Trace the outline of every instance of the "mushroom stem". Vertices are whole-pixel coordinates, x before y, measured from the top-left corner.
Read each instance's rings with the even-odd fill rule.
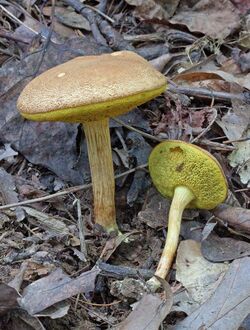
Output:
[[[118,227],[116,222],[115,201],[115,190],[114,173],[110,138],[109,123],[109,119],[105,118],[98,121],[91,121],[83,123],[85,135],[86,136],[88,151],[88,155],[92,180],[94,203],[94,210],[95,222],[103,227],[107,232],[118,231]]]
[[[183,186],[179,186],[175,188],[174,194],[169,213],[168,225],[168,229],[167,236],[165,244],[155,275],[161,278],[165,279],[170,269],[177,249],[179,238],[180,229],[182,217],[183,212],[186,207],[195,197],[189,188]],[[149,280],[149,285],[154,292],[160,286],[160,282],[154,277]]]

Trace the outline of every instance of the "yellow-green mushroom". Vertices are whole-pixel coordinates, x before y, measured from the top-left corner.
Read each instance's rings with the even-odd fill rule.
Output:
[[[115,189],[114,176],[109,128],[109,118],[123,114],[153,98],[161,94],[166,89],[166,79],[161,73],[154,69],[150,63],[135,53],[128,51],[122,51],[94,56],[81,56],[55,67],[43,73],[30,82],[23,90],[18,100],[17,106],[22,116],[30,120],[43,121],[59,121],[83,124],[87,142],[94,197],[94,213],[95,221],[109,232],[118,230],[116,220],[115,203],[114,199]]]
[[[165,197],[172,198],[172,201],[169,213],[168,222],[168,231],[164,249],[157,268],[155,275],[164,279],[167,275],[170,269],[177,249],[182,218],[182,214],[185,208],[213,209],[225,200],[228,190],[226,178],[219,163],[210,153],[199,147],[182,141],[172,140],[168,140],[157,145],[150,154],[149,161],[149,169],[152,180],[158,191]],[[156,277],[149,279],[149,284],[153,290],[156,290],[160,284]]]

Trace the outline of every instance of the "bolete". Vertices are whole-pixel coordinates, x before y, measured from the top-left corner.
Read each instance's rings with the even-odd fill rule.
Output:
[[[93,186],[95,222],[105,228],[108,232],[118,230],[116,220],[114,196],[115,186],[109,128],[109,118],[126,113],[135,107],[161,94],[166,89],[166,79],[161,73],[157,71],[144,59],[135,53],[128,51],[122,51],[109,54],[79,57],[57,66],[43,73],[30,82],[23,90],[18,100],[17,106],[22,116],[30,120],[45,121],[60,121],[74,123],[82,123],[87,141],[89,160]]]
[[[167,236],[164,249],[157,268],[155,275],[164,279],[168,273],[171,267],[177,249],[183,210],[187,208],[212,209],[224,201],[227,195],[227,182],[222,169],[219,163],[210,153],[199,147],[182,141],[172,140],[168,140],[157,145],[150,154],[149,161],[149,169],[152,180],[156,188],[164,197],[173,198],[169,212]],[[148,281],[153,290],[158,289],[159,283],[157,279],[154,277]]]

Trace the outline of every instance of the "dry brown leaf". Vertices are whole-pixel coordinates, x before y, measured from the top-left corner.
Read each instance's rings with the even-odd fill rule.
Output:
[[[71,297],[76,294],[84,292],[88,293],[93,291],[95,286],[95,280],[100,271],[98,267],[96,267],[91,270],[84,273],[77,277],[72,279],[67,275],[60,269],[56,270],[49,275],[38,280],[32,283],[25,288],[22,297],[19,301],[20,306],[23,308],[31,315],[38,313],[51,306],[55,304]]]
[[[239,12],[233,5],[229,0],[224,0],[220,1],[214,0],[206,1],[208,0],[201,0],[193,6],[188,7],[186,6],[179,6],[177,12],[170,21],[171,23],[175,24],[179,24],[186,25],[191,32],[201,32],[213,38],[222,39],[226,38],[240,26],[240,17]]]
[[[228,266],[222,263],[212,263],[208,261],[202,256],[200,243],[193,240],[185,240],[180,243],[177,254],[176,265],[176,279],[182,283],[187,290],[189,294],[195,302],[201,304],[209,298],[215,290],[219,284],[222,278],[228,267]]]
[[[41,212],[29,207],[23,207],[23,208],[27,214],[33,218],[34,219],[30,222],[35,222],[36,225],[42,228],[52,234],[57,235],[67,235],[69,234],[69,230],[68,228],[63,221],[64,219],[57,216],[57,217],[52,216],[46,213]]]
[[[222,220],[227,224],[228,222],[229,226],[231,226],[237,230],[245,232],[250,234],[250,210],[248,209],[243,208],[239,207],[232,207],[228,205],[224,204],[222,204],[212,211],[215,216]]]
[[[141,300],[137,303],[135,308],[128,316],[125,320],[115,327],[115,330],[146,330],[144,329],[151,330],[158,330],[161,324],[170,311],[173,303],[173,298],[172,294],[171,289],[168,284],[168,289],[166,293],[167,298],[164,301],[157,296],[152,294],[145,294]]]
[[[241,86],[250,89],[250,74],[242,74],[234,75],[228,72],[226,72],[221,70],[218,70],[214,71],[208,71],[190,72],[177,75],[174,80],[176,83],[184,85],[188,83],[189,85],[195,82],[199,83],[204,80],[211,80],[212,82],[215,80],[223,80],[229,83],[236,83]],[[215,81],[214,84],[215,86]],[[224,91],[226,90],[221,90]]]
[[[8,204],[15,203],[19,202],[17,192],[16,194],[16,189],[14,181],[14,178],[2,168],[0,168],[0,196],[3,200],[5,204]],[[17,207],[15,212],[16,212],[17,219],[18,221],[22,221],[25,217],[24,211],[21,207]]]
[[[135,16],[145,19],[155,19],[162,20],[167,19],[173,15],[180,1],[181,0],[170,0],[166,1],[160,0],[126,0],[127,3],[131,5],[136,6],[136,8],[134,12]]]
[[[223,330],[233,330],[238,329],[242,322],[249,313],[250,299],[250,281],[245,279],[250,272],[250,257],[245,257],[247,258],[237,259],[232,263],[217,289],[212,296],[189,316],[173,328],[175,330],[200,329]]]
[[[18,307],[17,299],[19,296],[19,295],[15,289],[3,283],[1,283],[0,286],[0,316],[2,316],[9,312],[11,310]]]
[[[215,234],[210,234],[208,238],[202,241],[201,245],[202,255],[208,260],[214,262],[219,262],[230,261],[239,258],[245,257],[250,255],[250,244],[247,242],[241,240],[237,240],[230,237],[220,237]]]

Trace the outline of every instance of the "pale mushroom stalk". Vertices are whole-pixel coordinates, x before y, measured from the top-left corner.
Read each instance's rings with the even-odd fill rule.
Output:
[[[94,212],[95,222],[105,228],[107,232],[118,231],[118,227],[116,222],[115,201],[115,189],[114,174],[110,139],[109,124],[109,119],[105,118],[101,120],[83,123],[85,135],[86,136],[88,151],[88,155],[90,166],[92,181],[94,204]]]
[[[158,266],[155,275],[160,278],[164,279],[167,275],[171,267],[177,248],[183,210],[190,207],[209,210],[214,208],[220,203],[224,201],[227,195],[227,182],[222,169],[217,160],[209,153],[205,150],[199,147],[183,141],[172,140],[168,140],[155,147],[151,153],[149,159],[149,171],[154,184],[160,193],[165,197],[172,198],[172,203],[170,207],[167,236],[165,246]],[[160,287],[160,283],[155,276],[147,282],[153,291]]]
[[[181,224],[183,211],[187,206],[195,197],[188,187],[180,186],[175,188],[174,194],[169,213],[168,222],[168,230],[164,248],[155,274],[157,276],[164,279],[168,274],[172,264],[177,249],[179,238]],[[161,285],[155,276],[148,281],[151,288],[154,291]]]

